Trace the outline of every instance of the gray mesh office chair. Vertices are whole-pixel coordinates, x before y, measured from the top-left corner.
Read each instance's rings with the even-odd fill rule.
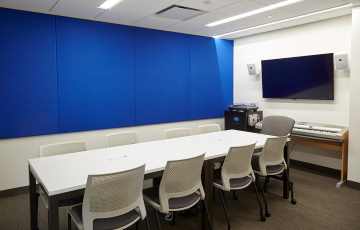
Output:
[[[287,140],[288,136],[268,138],[262,151],[262,152],[255,154],[252,161],[253,167],[255,173],[260,176],[265,177],[264,186],[260,189],[265,203],[265,212],[266,216],[270,216],[266,199],[264,193],[266,191],[266,187],[270,177],[280,179],[282,179],[285,175],[288,180],[288,166],[284,158],[284,153],[283,153]],[[294,188],[293,183],[289,180],[289,188],[291,192],[291,203],[296,205],[296,201],[294,197]]]
[[[68,154],[77,152],[86,151],[86,143],[84,142],[77,141],[75,142],[67,142],[59,143],[44,145],[40,146],[40,157],[48,157],[57,155]],[[38,201],[40,200],[41,200],[46,209],[47,207],[48,209],[48,199],[44,191],[43,191],[41,186],[37,186],[37,191]],[[72,200],[70,200],[66,202],[61,204],[61,206],[70,206],[75,204],[79,202]],[[38,202],[36,204],[38,205]]]
[[[204,199],[205,199],[205,195],[201,180],[201,175],[204,158],[204,154],[193,158],[167,162],[160,184],[158,193],[152,192],[145,194],[144,198],[147,204],[149,204],[155,211],[158,229],[161,229],[161,225],[159,219],[159,213],[168,214],[172,212],[187,210],[201,202],[203,207],[203,215],[206,215],[206,219],[208,220],[207,211]]]
[[[63,143],[59,143],[44,145],[40,146],[40,157],[44,157],[57,155],[64,154],[73,153],[77,152],[86,151],[86,144],[83,142],[65,142]]]
[[[267,116],[269,117],[265,117],[262,123],[262,133],[265,134],[276,136],[286,136],[290,135],[294,126],[295,122],[295,120],[289,117],[283,116]],[[266,177],[264,189],[265,188],[266,191],[266,185],[269,183],[270,177]],[[294,186],[292,182],[290,182],[290,186]],[[293,199],[292,201],[293,203],[295,202],[296,203]]]
[[[203,134],[208,133],[221,131],[221,128],[219,124],[204,124],[206,125],[202,125],[198,126],[198,130],[199,134]],[[214,169],[217,170],[221,168],[221,164],[220,162],[216,162],[214,165]]]
[[[82,205],[78,205],[71,208],[68,213],[68,229],[71,229],[72,221],[78,229],[88,230],[111,229],[115,229],[120,230],[125,229],[135,224],[138,224],[140,220],[145,220],[146,216],[146,211],[142,194],[145,166],[144,165],[137,168],[122,172],[110,174],[98,175],[89,175],[87,181],[84,197]],[[148,222],[146,225],[149,230]]]
[[[257,199],[259,207],[260,213],[260,217],[261,221],[265,221],[262,204],[259,195],[256,183],[255,182],[255,176],[251,164],[252,155],[253,155],[255,147],[255,143],[250,145],[230,148],[225,160],[221,169],[221,179],[215,180],[213,185],[219,192],[228,227],[228,230],[230,230],[231,227],[225,201],[225,191],[229,192],[244,189],[253,184]]]
[[[221,131],[221,128],[219,124],[204,124],[206,125],[202,125],[198,126],[199,132],[201,134],[215,132]]]
[[[263,119],[262,124],[262,128],[261,133],[269,135],[278,136],[285,136],[291,134],[293,128],[295,123],[295,120],[291,118],[284,116],[268,116]]]
[[[283,116],[269,116],[264,118],[262,122],[262,128],[261,133],[269,135],[277,136],[282,137],[287,137],[290,135],[295,124],[295,120],[289,117]],[[281,170],[283,166],[279,165],[269,164],[266,167],[263,163],[261,167],[259,165],[259,161],[262,158],[259,158],[259,154],[255,154],[253,158],[253,166],[254,170],[257,168],[262,167],[262,174],[265,174],[265,169],[267,170],[266,174],[269,174],[265,178],[264,184],[261,190],[263,195],[263,192],[267,190],[267,185],[271,178],[283,179],[277,175],[283,174],[288,179],[288,183],[291,194],[291,203],[296,205],[296,201],[294,197],[294,185],[292,181],[289,181],[288,172],[288,166],[284,160],[285,166],[284,170]],[[280,144],[279,146],[275,147],[277,150],[278,157],[284,159],[283,150],[286,144],[286,140],[284,144]],[[268,143],[267,155],[271,155],[269,153],[273,147],[269,146],[276,142],[272,141],[272,143]],[[270,215],[268,211],[266,215]],[[268,159],[267,157],[263,159]]]
[[[116,133],[108,134],[107,136],[108,142],[108,146],[111,147],[124,145],[135,144],[137,141],[137,134],[134,132],[118,132],[120,133]]]
[[[190,136],[191,134],[191,129],[189,128],[171,128],[173,129],[169,129],[165,130],[165,136],[167,139],[174,138],[182,137],[186,136]]]

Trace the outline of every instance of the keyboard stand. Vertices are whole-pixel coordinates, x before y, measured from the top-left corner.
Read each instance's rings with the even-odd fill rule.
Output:
[[[310,136],[301,134],[291,134],[291,140],[292,140],[294,144],[300,144],[321,148],[327,150],[336,151],[340,153],[341,159],[341,176],[340,180],[336,185],[337,188],[339,188],[345,183],[346,183],[347,178],[348,162],[348,131],[344,131],[342,138],[338,140],[329,138],[325,138]]]

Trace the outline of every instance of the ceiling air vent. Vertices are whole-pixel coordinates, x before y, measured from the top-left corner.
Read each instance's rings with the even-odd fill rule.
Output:
[[[157,16],[167,18],[174,19],[178,20],[185,21],[194,17],[204,14],[205,12],[201,10],[187,7],[177,5],[173,5],[171,6],[166,8],[156,13]]]

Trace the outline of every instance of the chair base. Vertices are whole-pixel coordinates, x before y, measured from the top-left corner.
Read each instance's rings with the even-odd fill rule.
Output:
[[[225,218],[227,223],[227,229],[230,230],[231,230],[231,227],[230,218],[228,214],[227,206],[225,196],[225,191],[218,188],[216,188],[219,192],[219,195],[221,203],[224,213]],[[254,185],[254,187],[255,191],[257,200],[258,201],[260,217],[260,221],[264,222],[266,220],[265,216],[270,216],[269,212],[264,215],[264,211],[263,206],[261,201],[259,192],[258,191],[258,187],[255,182],[250,183]],[[233,197],[236,191],[236,190],[231,191],[233,192]],[[215,189],[215,185],[214,187]],[[234,198],[235,200],[235,197]]]
[[[205,221],[207,221],[209,226],[209,229],[212,230],[211,222],[209,217],[208,210],[206,204],[204,200],[199,200],[201,201],[197,203],[200,204],[202,208],[202,225],[201,229],[205,229]],[[162,229],[161,224],[161,220],[159,211],[149,205],[146,205],[146,209],[148,210],[148,213],[152,213],[149,211],[151,210],[155,217],[156,225],[157,225],[157,229],[160,230]],[[175,223],[176,211],[172,211],[171,213],[170,211],[172,218],[168,220],[167,221],[171,224],[169,225],[174,225]],[[182,210],[178,212],[188,211],[186,210]],[[190,209],[195,207],[193,206]]]
[[[269,208],[267,203],[267,199],[266,198],[265,193],[267,190],[267,186],[270,181],[270,178],[274,178],[280,180],[284,180],[284,175],[287,179],[289,178],[287,174],[289,172],[286,170],[285,169],[282,173],[282,177],[280,177],[277,175],[265,176],[264,182],[263,186],[258,185],[265,205],[265,216],[267,217],[271,217],[271,213],[269,212]],[[291,197],[290,200],[291,204],[296,205],[297,202],[294,195],[294,183],[291,181],[289,179],[287,184],[288,184]],[[257,177],[260,177],[258,174]],[[289,198],[285,198],[283,199],[287,199]]]
[[[288,173],[286,169],[283,173],[282,177],[276,176],[278,175],[273,175],[265,177],[265,181],[264,184],[263,189],[266,194],[267,190],[267,186],[270,181],[270,178],[273,178],[279,180],[283,180],[283,178],[285,175],[288,179],[288,176],[286,174]],[[292,181],[288,180],[288,186],[290,193],[290,203],[294,205],[296,205],[297,202],[295,198],[294,189],[294,183]],[[286,199],[288,198],[283,198]]]

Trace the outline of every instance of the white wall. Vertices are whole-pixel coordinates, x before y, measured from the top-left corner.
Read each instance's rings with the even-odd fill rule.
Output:
[[[85,141],[88,149],[102,148],[107,146],[106,134],[121,131],[136,131],[138,135],[138,141],[141,142],[155,140],[164,138],[164,130],[169,128],[184,127],[188,127],[193,129],[193,134],[197,133],[197,126],[201,124],[215,123],[220,124],[223,128],[223,119],[209,119],[207,120],[203,120],[152,125],[118,129],[114,129],[75,133],[41,136],[22,138],[4,140],[0,140],[0,191],[28,185],[28,181],[27,160],[39,156],[39,146],[45,144],[69,141]]]
[[[352,74],[351,85],[350,115],[350,136],[349,145],[349,164],[348,179],[360,183],[360,3],[359,6],[353,9],[352,16],[352,24],[353,22],[352,31],[351,54],[352,58],[351,69]]]
[[[331,102],[317,101],[291,100],[263,99],[262,97],[261,76],[255,77],[248,75],[246,64],[255,63],[260,68],[260,60],[287,57],[316,54],[332,52],[336,54],[350,53],[351,27],[351,15],[282,30],[275,31],[238,39],[235,43],[234,58],[234,102],[258,102],[265,116],[274,114],[290,116],[299,121],[317,122],[349,126],[349,118],[350,76],[349,72],[336,71],[335,82],[335,101]],[[315,151],[304,147],[300,147],[292,154],[292,158],[333,168],[340,168],[340,163],[338,159],[338,154],[319,150]]]

